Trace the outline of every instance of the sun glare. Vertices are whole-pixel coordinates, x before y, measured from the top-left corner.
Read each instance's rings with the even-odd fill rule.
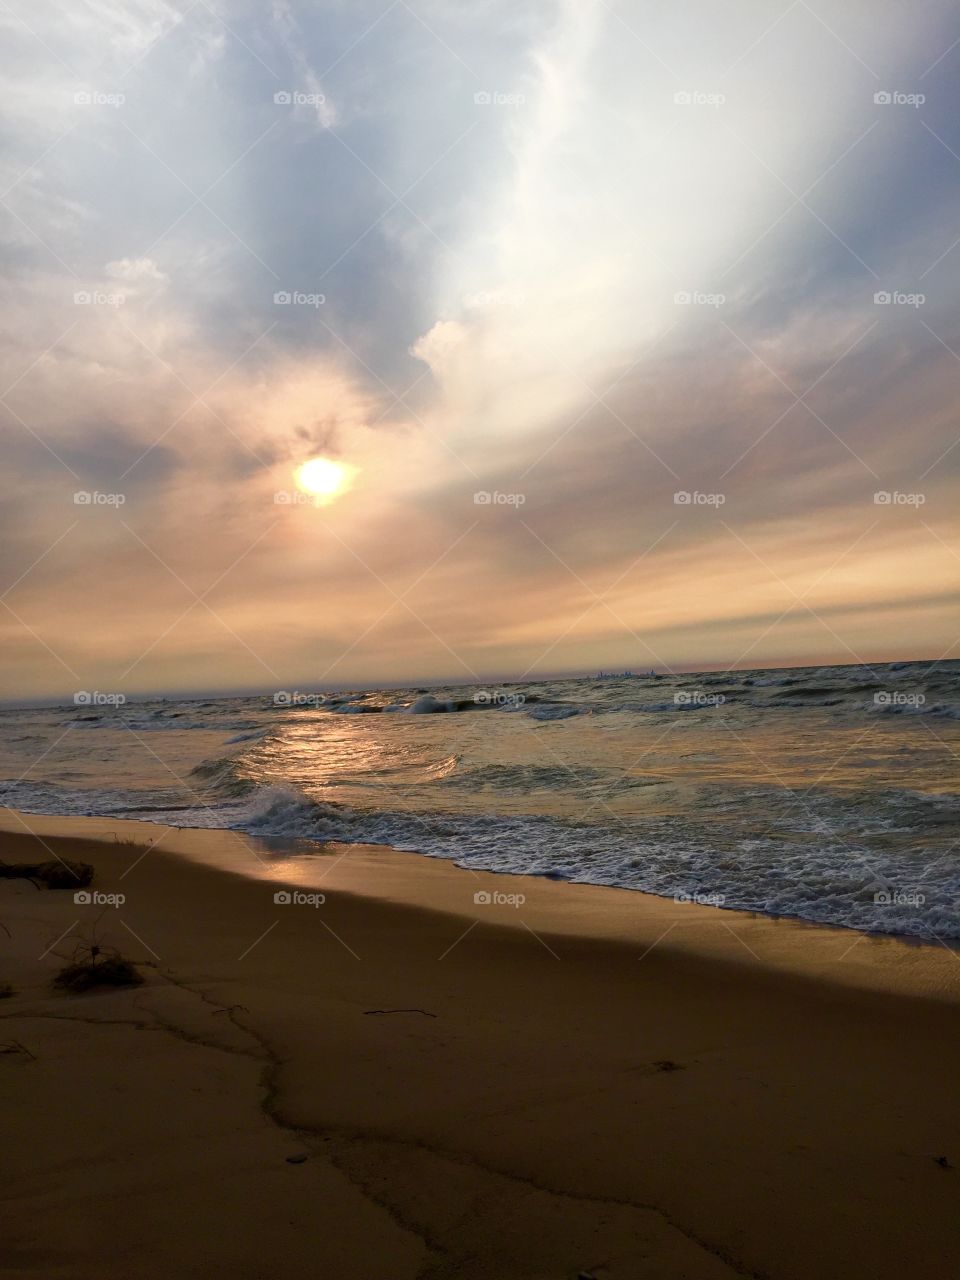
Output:
[[[344,463],[321,457],[317,457],[309,460],[297,468],[295,475],[296,484],[302,491],[312,495],[321,503],[328,503],[351,487],[356,468]]]

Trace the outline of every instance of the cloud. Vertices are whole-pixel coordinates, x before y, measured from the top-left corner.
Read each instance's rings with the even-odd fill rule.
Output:
[[[468,338],[468,331],[461,322],[454,320],[440,320],[435,323],[428,332],[418,339],[410,348],[411,354],[428,365],[435,377],[442,380],[454,359],[458,350]]]
[[[9,445],[0,498],[11,608],[3,632],[17,647],[17,691],[63,689],[65,669],[29,628],[95,687],[195,687],[298,679],[329,666],[342,679],[392,680],[632,664],[640,647],[647,665],[896,656],[945,650],[954,638],[957,312],[960,173],[949,9],[930,0],[910,22],[859,0],[826,17],[798,5],[774,24],[756,7],[547,4],[316,9],[282,0],[260,10],[101,2],[66,14],[38,4],[29,31],[8,15],[5,258],[2,429]],[[300,462],[322,454],[360,468],[353,491],[327,508],[278,503]],[[123,506],[79,511],[71,500],[77,488],[123,493]],[[924,505],[876,505],[876,491],[922,493]],[[884,88],[926,96],[919,107],[873,101]],[[677,492],[723,496],[722,504],[676,503]],[[523,502],[475,504],[474,494],[494,490]]]

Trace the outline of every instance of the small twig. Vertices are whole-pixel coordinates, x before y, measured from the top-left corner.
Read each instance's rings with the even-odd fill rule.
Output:
[[[439,1015],[421,1008],[397,1008],[395,1009],[374,1009],[364,1011],[364,1015],[380,1015],[402,1013],[418,1013],[430,1017],[435,1018]]]
[[[21,1052],[25,1054],[30,1058],[35,1061],[37,1060],[36,1056],[20,1042],[16,1040],[11,1040],[0,1046],[0,1053],[5,1054],[11,1054]]]

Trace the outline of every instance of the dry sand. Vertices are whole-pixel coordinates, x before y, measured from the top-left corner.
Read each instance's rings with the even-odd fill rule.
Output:
[[[602,1280],[752,1277],[854,1280],[954,1275],[960,1236],[960,1121],[958,1117],[960,962],[951,951],[540,879],[472,874],[419,856],[340,846],[313,858],[281,857],[230,833],[183,832],[131,823],[25,817],[1,812],[0,854],[6,862],[57,856],[93,862],[97,892],[126,895],[122,907],[74,904],[73,893],[39,890],[26,880],[0,880],[0,976],[17,990],[0,1004],[2,1123],[0,1276],[142,1280],[171,1277],[545,1280],[588,1273]],[[55,994],[49,984],[80,938],[96,935],[142,965],[144,986],[79,996]],[[273,901],[281,887],[326,895],[322,906]],[[522,905],[474,901],[474,894],[524,895]]]

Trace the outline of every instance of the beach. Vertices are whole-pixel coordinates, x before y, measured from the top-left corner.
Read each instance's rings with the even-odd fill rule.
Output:
[[[450,862],[363,846],[269,847],[232,832],[175,830],[146,823],[25,815],[5,810],[0,825],[2,861],[82,860],[96,867],[88,903],[21,879],[0,880],[1,978],[15,989],[0,1005],[4,1115],[0,1275],[14,1277],[335,1277],[670,1278],[941,1277],[960,1244],[960,1125],[954,1100],[960,1064],[960,961],[950,949],[587,885],[463,870]],[[138,965],[143,985],[70,995],[50,985],[82,938],[116,948]]]
[[[956,411],[960,332],[960,36],[956,5],[813,4],[441,4],[105,0],[64,6],[2,3],[10,69],[1,155],[9,275],[0,352],[0,635],[0,1280],[942,1280],[960,1271],[960,444]]]

